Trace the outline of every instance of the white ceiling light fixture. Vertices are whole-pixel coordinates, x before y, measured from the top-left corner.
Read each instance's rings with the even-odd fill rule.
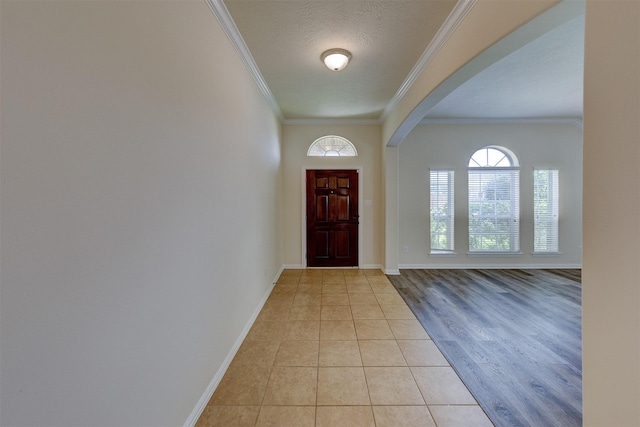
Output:
[[[321,58],[322,62],[332,71],[340,71],[344,69],[348,64],[351,57],[351,53],[344,49],[337,48],[333,49],[330,49],[322,53]]]

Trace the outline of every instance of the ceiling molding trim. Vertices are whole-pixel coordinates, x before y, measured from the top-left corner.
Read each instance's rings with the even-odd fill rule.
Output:
[[[283,125],[381,125],[382,122],[378,119],[285,119],[281,121]]]
[[[442,125],[466,125],[489,124],[555,124],[572,125],[580,129],[583,129],[583,118],[568,117],[566,118],[449,118],[431,118],[425,118],[418,123],[421,125],[431,125],[435,124]]]
[[[266,99],[275,115],[278,117],[281,122],[285,119],[279,106],[265,80],[257,66],[253,57],[250,52],[228,10],[222,0],[204,0],[221,26],[236,51]]]
[[[459,0],[456,4],[451,12],[440,28],[394,96],[386,106],[379,120],[382,121],[386,120],[417,79],[460,24],[478,0]]]

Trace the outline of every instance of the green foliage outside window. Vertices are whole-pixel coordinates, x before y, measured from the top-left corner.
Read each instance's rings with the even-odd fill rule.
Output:
[[[469,223],[469,248],[473,251],[518,251],[517,175],[517,171],[511,170],[500,171],[492,170],[474,170],[470,172]]]
[[[448,240],[449,230],[447,229],[449,221],[449,209],[448,205],[443,207],[432,207],[431,210],[430,233],[431,237],[431,250],[446,250],[449,248],[449,244]]]

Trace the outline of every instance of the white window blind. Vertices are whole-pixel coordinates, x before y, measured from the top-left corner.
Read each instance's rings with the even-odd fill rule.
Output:
[[[430,170],[430,230],[431,252],[449,252],[454,250],[454,170]]]
[[[558,170],[541,170],[534,170],[534,252],[543,253],[558,252],[559,248],[558,235],[559,199],[559,174]]]
[[[519,169],[506,167],[488,167],[474,168],[470,167],[468,172],[469,178],[468,186],[469,216],[469,252],[519,252]]]

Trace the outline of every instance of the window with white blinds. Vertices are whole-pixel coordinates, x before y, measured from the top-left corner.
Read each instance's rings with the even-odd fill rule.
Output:
[[[450,252],[454,250],[454,170],[430,170],[430,231],[431,253],[446,252]]]
[[[559,196],[559,174],[558,170],[543,169],[536,169],[534,172],[534,252],[539,253],[557,253],[559,249],[558,238]]]
[[[520,213],[519,198],[519,169],[514,155],[497,147],[485,147],[474,154],[469,162],[468,177],[469,233],[469,251],[478,253],[485,252],[516,252],[520,251],[519,238],[519,217]]]

